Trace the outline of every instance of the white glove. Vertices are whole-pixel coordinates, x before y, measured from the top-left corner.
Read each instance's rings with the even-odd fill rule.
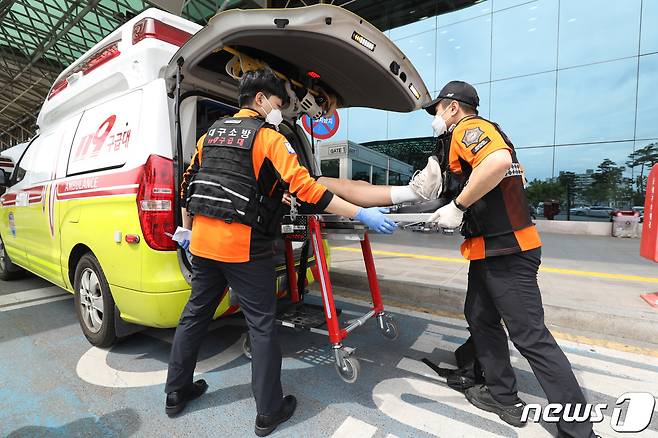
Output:
[[[448,204],[440,208],[433,213],[428,221],[437,223],[440,227],[445,228],[453,229],[459,227],[462,222],[464,213],[456,206],[454,200]]]

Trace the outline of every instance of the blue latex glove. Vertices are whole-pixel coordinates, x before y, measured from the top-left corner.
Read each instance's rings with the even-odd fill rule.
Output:
[[[397,227],[396,223],[386,217],[383,213],[388,213],[390,209],[378,207],[373,207],[369,208],[360,208],[355,217],[353,218],[368,226],[369,229],[375,232],[385,234],[392,234]]]
[[[187,239],[185,239],[180,242],[179,241],[179,246],[185,250],[187,251],[188,250],[190,245],[190,241]]]

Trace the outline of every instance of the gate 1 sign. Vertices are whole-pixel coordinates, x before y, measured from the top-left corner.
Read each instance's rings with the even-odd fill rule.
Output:
[[[658,164],[655,164],[652,169],[648,177],[645,202],[643,228],[640,247],[640,255],[655,262],[658,262]]]
[[[325,117],[324,116],[312,121],[312,132],[311,129],[311,118],[305,114],[302,119],[302,123],[305,130],[316,138],[321,140],[325,140],[333,136],[338,130],[340,121],[337,109],[331,116]]]

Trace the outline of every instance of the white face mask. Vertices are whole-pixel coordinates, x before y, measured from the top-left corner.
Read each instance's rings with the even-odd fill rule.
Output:
[[[266,122],[273,125],[278,131],[278,127],[283,120],[282,113],[280,109],[275,109],[267,98],[266,100],[271,109],[268,114],[261,105],[261,109],[266,113],[266,119],[265,117]]]
[[[445,121],[442,116],[449,108],[448,106],[441,114],[437,113],[436,114],[432,122],[432,126],[435,137],[438,137],[445,133],[448,129]]]

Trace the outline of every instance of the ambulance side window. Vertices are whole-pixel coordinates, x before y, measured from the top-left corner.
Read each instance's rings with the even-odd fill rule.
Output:
[[[30,148],[32,151],[32,157],[26,179],[28,184],[32,185],[54,179],[55,161],[53,157],[57,156],[60,146],[55,133],[51,133],[40,137]]]
[[[29,183],[29,182],[26,178],[31,168],[31,163],[33,160],[33,158],[39,147],[40,142],[40,138],[36,138],[28,147],[24,153],[20,160],[16,166],[15,175],[15,179],[14,184],[18,184],[22,182]]]

